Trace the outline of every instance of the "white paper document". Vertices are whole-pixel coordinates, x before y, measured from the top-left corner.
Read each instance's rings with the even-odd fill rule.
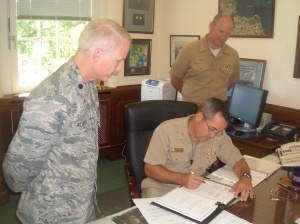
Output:
[[[215,183],[208,180],[207,179],[206,183],[201,184],[198,188],[193,190],[183,187],[177,188],[169,192],[158,199],[154,200],[154,204],[178,213],[181,215],[188,217],[194,220],[202,221],[206,218],[218,207],[217,202],[227,204],[234,200],[234,193],[229,191],[230,187]]]
[[[251,170],[251,171],[255,171],[257,172],[265,175],[265,177],[267,177],[272,174],[277,170],[281,168],[281,165],[268,161],[258,158],[253,157],[246,155],[242,156],[244,157],[248,164]]]
[[[180,224],[194,224],[195,222],[190,221],[190,220],[183,217],[174,213],[161,208],[156,206],[150,203],[157,199],[158,198],[144,198],[142,199],[133,199],[133,200],[135,204],[143,215],[148,223],[151,224]]]
[[[251,223],[234,215],[226,211],[222,211],[216,218],[212,220],[209,224],[249,224]]]
[[[248,164],[251,171],[252,179],[252,184],[254,188],[257,185],[277,170],[281,168],[281,166],[282,165],[271,162],[257,158],[246,155],[242,156],[244,157]],[[232,168],[231,168],[227,165],[225,165],[225,166],[219,169],[208,175],[207,174],[207,178],[211,179],[211,180],[228,186],[232,186],[239,180],[234,174]]]
[[[158,198],[145,198],[141,199],[132,199],[149,224],[167,224],[165,223],[172,224],[193,224],[196,223],[192,221],[174,213],[161,208],[151,204],[151,202],[157,199]],[[217,217],[210,222],[210,224],[248,224],[250,223],[226,211],[222,211]]]
[[[279,157],[277,152],[273,153],[264,157],[261,158],[261,159],[271,162],[278,164],[281,164]]]

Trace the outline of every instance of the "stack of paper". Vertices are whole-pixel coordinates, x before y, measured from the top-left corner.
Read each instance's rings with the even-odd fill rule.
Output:
[[[210,180],[207,180],[206,183],[202,184],[196,189],[192,190],[184,187],[177,188],[158,198],[134,199],[134,202],[141,213],[142,214],[137,213],[135,207],[119,213],[94,222],[96,224],[107,224],[123,222],[124,219],[128,220],[128,218],[133,219],[140,223],[159,224],[163,224],[167,223],[172,224],[190,224],[202,222],[202,221],[207,222],[207,218],[214,219],[208,223],[215,224],[221,223],[224,224],[248,224],[250,223],[224,210],[225,206],[222,209],[222,206],[231,204],[234,199],[234,193],[229,191],[231,188],[238,180],[230,167],[226,165],[209,175]],[[255,186],[265,179],[281,167],[281,165],[261,159],[260,159],[245,155],[244,156],[251,170],[253,187]],[[221,208],[218,204],[222,204]]]
[[[160,207],[176,213],[192,220],[199,221],[201,222],[207,218],[217,209],[220,213],[221,211],[218,206],[218,203],[222,203],[224,205],[230,204],[234,199],[234,192],[229,192],[230,189],[231,188],[217,183],[212,182],[208,180],[207,182],[202,184],[196,189],[188,189],[184,187],[177,188],[169,192],[156,200],[152,203]]]
[[[248,164],[251,171],[252,179],[252,184],[254,188],[257,185],[277,170],[281,168],[281,165],[261,159],[253,157],[246,155],[242,156],[244,157]],[[234,174],[231,168],[227,165],[225,165],[225,166],[215,171],[206,177],[213,181],[229,186],[233,186],[238,180],[238,179]]]
[[[159,198],[144,198],[142,199],[132,199],[149,224],[167,224],[165,223],[172,224],[194,224],[197,222],[194,222],[179,215],[156,206],[150,203],[152,202],[158,199]],[[221,224],[219,223],[226,224],[248,224],[250,223],[226,211],[222,211],[217,217],[210,222],[210,224]]]
[[[151,204],[153,201],[159,199],[157,198],[145,198],[141,199],[133,199],[134,202],[149,224],[179,224],[177,223],[186,224],[192,224],[196,223],[191,221],[185,218],[174,213],[161,208]]]

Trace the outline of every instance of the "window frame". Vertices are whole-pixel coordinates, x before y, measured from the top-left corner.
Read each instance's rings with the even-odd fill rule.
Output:
[[[0,87],[0,97],[4,95],[11,94],[15,94],[29,92],[36,86],[30,86],[20,87],[18,83],[18,55],[16,43],[17,30],[16,23],[17,25],[16,10],[16,0],[6,0],[4,1],[0,1],[0,51]],[[92,0],[92,19],[95,18],[103,17],[104,13],[105,4],[105,0]],[[8,29],[8,24],[10,24],[10,32]],[[11,47],[9,50],[9,44],[10,43]],[[10,36],[12,38],[7,38]],[[11,39],[11,42],[8,40]]]

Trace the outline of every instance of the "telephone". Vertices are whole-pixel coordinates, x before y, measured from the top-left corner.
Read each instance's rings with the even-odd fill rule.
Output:
[[[264,136],[269,137],[273,139],[285,142],[290,142],[295,141],[295,134],[297,133],[298,127],[293,126],[289,124],[282,123],[275,121],[271,121],[261,130],[261,134]]]
[[[279,156],[282,166],[286,166],[291,167],[299,166],[300,168],[300,142],[292,142],[282,145],[278,148],[276,150]]]

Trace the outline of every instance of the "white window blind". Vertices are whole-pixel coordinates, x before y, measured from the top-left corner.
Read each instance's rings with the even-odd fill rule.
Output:
[[[92,14],[92,0],[17,0],[17,19],[26,19],[49,20],[64,20],[83,21],[87,21],[91,20]]]

